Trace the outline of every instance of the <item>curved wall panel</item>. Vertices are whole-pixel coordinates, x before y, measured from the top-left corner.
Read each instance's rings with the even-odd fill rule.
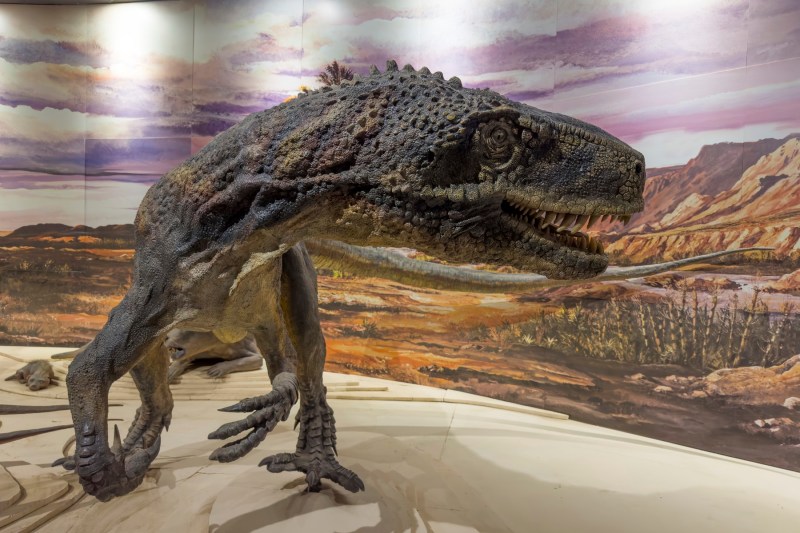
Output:
[[[648,262],[742,246],[769,246],[777,252],[645,279],[518,294],[483,295],[427,291],[326,270],[319,280],[331,369],[460,389],[566,412],[578,419],[799,470],[800,419],[792,408],[800,369],[791,357],[800,351],[800,63],[800,8],[795,1],[713,0],[706,2],[584,2],[576,0],[445,1],[200,0],[117,5],[51,6],[0,5],[0,344],[77,345],[92,337],[128,284],[132,249],[130,224],[143,193],[159,176],[245,116],[293,97],[304,86],[317,87],[316,74],[334,59],[362,74],[390,58],[459,76],[467,87],[488,87],[517,100],[594,122],[641,150],[648,160],[647,209],[628,225],[602,224],[615,262]]]

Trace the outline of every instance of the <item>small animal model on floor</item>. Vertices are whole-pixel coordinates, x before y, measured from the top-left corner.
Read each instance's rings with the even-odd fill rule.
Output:
[[[253,336],[249,334],[240,340],[232,343],[224,343],[211,332],[199,332],[175,329],[168,333],[164,342],[164,348],[169,351],[171,363],[168,369],[168,381],[173,384],[195,361],[211,360],[215,361],[206,371],[208,376],[214,378],[221,378],[230,373],[260,369],[263,363],[263,357],[259,351]]]
[[[57,384],[57,380],[52,366],[48,360],[35,360],[28,363],[4,380],[9,381],[16,381],[27,386],[29,390],[34,391],[45,389],[51,385]]]
[[[259,463],[272,472],[304,472],[309,491],[319,491],[325,478],[355,493],[365,488],[358,474],[338,463],[335,422],[322,381],[325,347],[318,314],[316,273],[304,241],[335,240],[358,256],[358,246],[410,247],[451,262],[506,264],[537,275],[527,279],[528,286],[599,276],[609,264],[600,240],[581,231],[602,217],[625,220],[643,208],[644,160],[641,154],[596,126],[514,102],[492,91],[462,88],[460,80],[389,61],[383,74],[373,67],[371,74],[315,91],[244,119],[166,175],[148,191],[135,217],[136,243],[132,285],[95,339],[70,364],[67,383],[76,439],[75,456],[64,465],[75,469],[85,491],[104,501],[136,489],[159,450],[162,430],[170,426],[173,404],[168,381],[169,360],[162,348],[171,330],[207,331],[224,344],[239,342],[250,333],[266,364],[273,390],[262,396],[244,399],[223,411],[249,413],[246,418],[220,426],[208,438],[225,439],[246,434],[216,449],[209,458],[223,462],[235,461],[256,447],[299,400],[299,435],[295,451],[268,456]],[[130,371],[143,402],[123,440],[115,426],[112,446],[108,446],[108,392],[113,382]],[[666,265],[617,269],[598,279],[614,279],[654,273],[687,263],[678,261]],[[375,268],[393,269],[398,265],[383,264]],[[443,274],[432,268],[432,279]]]

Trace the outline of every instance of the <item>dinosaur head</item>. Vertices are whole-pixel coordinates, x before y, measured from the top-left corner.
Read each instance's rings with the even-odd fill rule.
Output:
[[[391,60],[382,74],[373,68],[372,75],[325,94],[330,102],[350,102],[348,109],[349,135],[359,140],[358,153],[348,165],[357,183],[367,182],[368,186],[360,188],[341,219],[348,232],[336,237],[347,241],[347,234],[359,234],[360,243],[412,247],[449,261],[502,263],[555,278],[580,278],[598,275],[609,263],[599,239],[587,235],[584,230],[603,217],[627,221],[632,213],[642,210],[645,161],[639,152],[597,127],[561,114],[547,112],[512,101],[492,91],[463,88],[457,77],[447,80],[439,73],[398,66]]]
[[[599,237],[588,235],[588,229],[602,218],[627,222],[632,214],[644,208],[642,194],[645,176],[645,163],[642,155],[599,128],[566,116],[539,110],[484,91],[475,91],[476,109],[450,112],[441,118],[450,123],[455,114],[458,127],[438,125],[448,131],[420,163],[419,180],[411,189],[426,213],[426,220],[435,219],[441,245],[437,252],[445,257],[469,262],[482,261],[510,265],[556,278],[575,278],[595,276],[609,264]],[[416,246],[423,247],[424,239],[414,239]]]

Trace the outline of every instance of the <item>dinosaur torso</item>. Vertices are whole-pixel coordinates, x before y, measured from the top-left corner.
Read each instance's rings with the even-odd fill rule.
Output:
[[[194,301],[181,301],[187,317],[212,302],[220,305],[243,280],[242,266],[262,272],[288,248],[307,238],[332,238],[353,244],[413,247],[452,261],[507,264],[559,278],[580,278],[599,274],[607,264],[600,241],[578,231],[601,216],[624,218],[640,208],[644,165],[641,155],[598,128],[561,115],[549,113],[511,101],[492,91],[463,88],[457,77],[446,81],[441,73],[397,67],[390,61],[386,71],[319,90],[249,117],[222,134],[154,186],[143,201],[136,219],[138,241],[147,249],[148,265],[137,258],[137,267],[149,272],[174,271],[172,291],[178,300],[192,294]]]

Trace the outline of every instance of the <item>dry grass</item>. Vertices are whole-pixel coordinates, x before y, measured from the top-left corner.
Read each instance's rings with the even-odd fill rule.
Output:
[[[708,302],[701,304],[698,292],[684,287],[671,297],[657,303],[648,303],[638,299],[597,303],[588,307],[581,303],[571,306],[563,305],[556,313],[540,315],[537,319],[518,325],[505,325],[498,331],[486,330],[486,337],[497,339],[509,339],[522,344],[544,346],[572,354],[636,364],[677,364],[704,370],[753,365],[769,366],[783,361],[797,352],[800,345],[800,320],[789,303],[778,313],[769,314],[757,289],[742,302],[736,294],[729,304],[720,305],[718,293],[712,293]]]

